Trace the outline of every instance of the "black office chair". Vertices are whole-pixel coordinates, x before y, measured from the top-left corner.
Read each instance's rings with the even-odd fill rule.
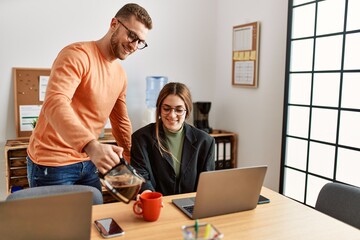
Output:
[[[44,186],[29,188],[21,190],[14,192],[7,196],[6,201],[9,201],[17,199],[30,198],[34,197],[47,196],[65,193],[76,192],[84,192],[88,191],[93,193],[93,205],[103,204],[103,198],[102,194],[97,188],[89,186],[81,185],[53,185],[49,186]]]
[[[353,226],[360,229],[360,188],[339,183],[326,183],[323,187],[319,193],[315,207],[315,209],[319,211],[337,219]]]

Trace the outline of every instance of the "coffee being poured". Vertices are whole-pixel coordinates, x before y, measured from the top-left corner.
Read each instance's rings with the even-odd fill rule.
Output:
[[[124,201],[122,202],[128,203],[132,200],[134,200],[140,189],[143,182],[145,182],[144,178],[131,166],[122,158],[120,158],[120,163],[104,174],[99,173],[100,180],[104,187],[111,193],[113,197],[119,201]]]

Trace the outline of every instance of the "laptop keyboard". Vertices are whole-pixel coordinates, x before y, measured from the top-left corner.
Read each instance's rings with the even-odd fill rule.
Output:
[[[190,205],[188,206],[184,206],[183,208],[188,212],[191,214],[193,213],[194,205]]]
[[[194,205],[186,205],[188,206],[183,206],[183,207],[186,211],[192,215],[193,213]],[[265,203],[269,202],[269,200],[261,195],[259,196],[259,200],[258,204]]]

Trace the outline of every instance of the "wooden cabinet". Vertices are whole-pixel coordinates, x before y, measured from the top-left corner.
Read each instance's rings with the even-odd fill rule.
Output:
[[[6,188],[8,193],[10,193],[12,188],[24,188],[28,187],[27,172],[27,167],[26,158],[27,154],[26,151],[28,143],[27,139],[22,140],[8,140],[5,146],[5,166]]]
[[[25,139],[8,140],[5,146],[5,157],[6,185],[7,193],[9,194],[14,190],[29,187],[27,176],[27,165],[26,160],[27,152],[26,152],[28,144],[29,138],[23,138]],[[217,148],[216,165],[216,169],[232,168],[237,166],[237,135],[234,133],[221,130],[214,130],[210,135],[214,137],[216,142]],[[106,133],[104,138],[99,139],[100,142],[110,144],[116,144],[116,142],[111,134],[112,133]],[[104,188],[103,190],[104,202],[112,202],[116,201]],[[221,143],[230,144],[231,153],[230,158],[225,159],[228,149]],[[223,161],[221,154],[224,153]],[[220,149],[223,148],[223,151]]]
[[[210,135],[214,137],[215,139],[216,144],[215,163],[216,170],[231,168],[237,167],[237,134],[232,132],[221,130],[213,130],[213,131]]]
[[[13,191],[29,187],[27,176],[27,164],[26,160],[27,152],[27,147],[29,142],[29,138],[22,138],[24,139],[8,140],[5,146],[5,169],[6,185],[7,193],[9,194]],[[116,144],[115,140],[111,134],[105,134],[103,138],[99,139],[100,142],[110,144]],[[105,190],[107,189],[103,188],[103,193],[104,201],[105,203],[117,201]]]

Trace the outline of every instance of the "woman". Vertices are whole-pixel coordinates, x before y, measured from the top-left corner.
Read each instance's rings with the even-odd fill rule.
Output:
[[[147,191],[154,191],[161,192],[164,196],[169,195],[196,191],[199,175],[202,171],[210,171],[215,169],[214,157],[215,151],[215,139],[205,132],[194,127],[184,122],[190,116],[192,108],[192,101],[189,89],[182,83],[171,82],[165,85],[159,94],[156,105],[156,123],[152,123],[134,132],[132,136],[131,161],[131,165],[144,177],[146,181],[142,186],[140,192]]]

